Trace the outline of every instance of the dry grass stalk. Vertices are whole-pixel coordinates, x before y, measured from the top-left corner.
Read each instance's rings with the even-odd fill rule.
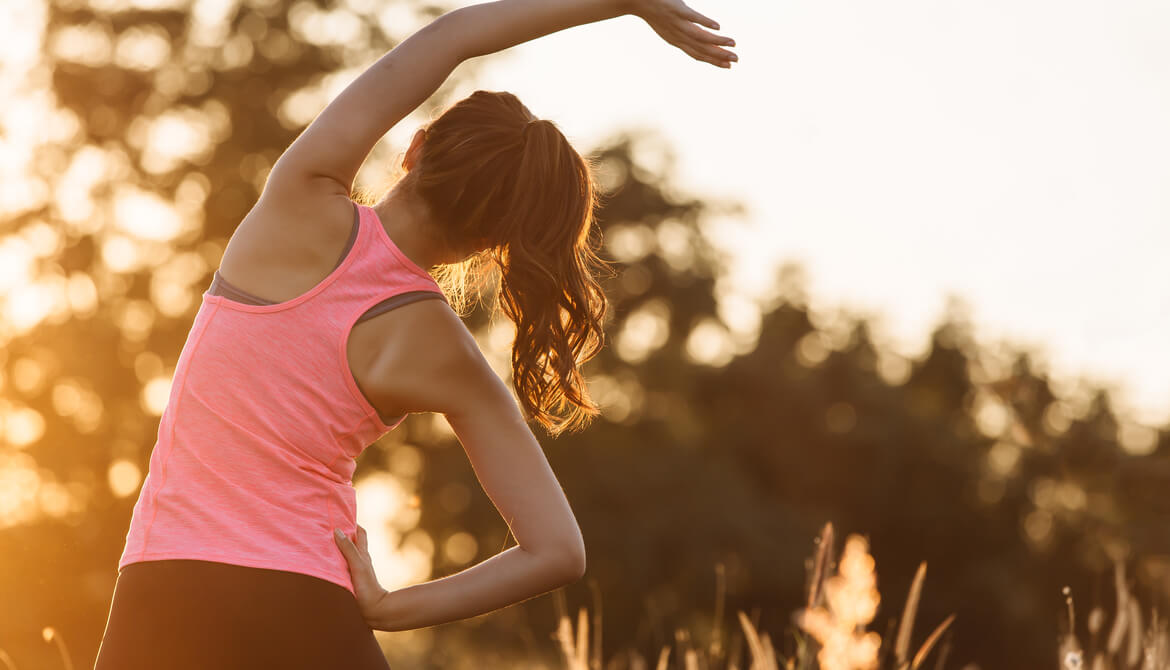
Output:
[[[1092,670],[1170,670],[1170,631],[1156,608],[1150,609],[1150,618],[1147,625],[1139,599],[1130,591],[1124,561],[1114,560],[1114,582],[1116,593],[1116,611],[1103,644],[1098,640],[1098,633],[1104,629],[1106,615],[1102,607],[1094,607],[1089,616],[1087,626],[1090,636],[1087,653],[1075,633],[1075,620],[1071,594],[1065,589],[1068,605],[1067,632],[1062,635],[1059,645],[1059,665],[1062,670],[1082,670],[1085,656],[1092,659],[1089,665]]]
[[[894,649],[896,662],[899,669],[907,667],[909,663],[908,652],[911,634],[917,612],[917,608],[926,571],[926,563],[922,561],[912,582],[908,598],[902,616]]]
[[[951,614],[930,634],[916,654],[910,666],[911,670],[916,670],[920,667],[935,645],[954,620],[956,615]],[[939,661],[938,668],[942,668],[942,660]]]

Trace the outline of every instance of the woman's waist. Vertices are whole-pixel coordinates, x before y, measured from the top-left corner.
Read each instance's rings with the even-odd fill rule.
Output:
[[[330,532],[316,529],[310,533],[291,542],[286,535],[273,535],[260,531],[253,532],[245,542],[238,531],[224,536],[213,536],[204,529],[180,529],[164,526],[153,528],[148,535],[130,535],[118,563],[119,570],[143,563],[179,561],[210,562],[241,568],[281,572],[290,572],[323,580],[352,591],[347,565]],[[217,568],[197,565],[177,565],[169,567],[196,570],[202,568],[209,571]],[[164,570],[166,566],[155,566],[155,570]]]
[[[258,561],[252,557],[219,556],[212,553],[195,553],[188,557],[151,557],[120,563],[118,577],[120,581],[133,580],[139,584],[147,584],[157,587],[157,592],[164,593],[168,585],[190,589],[194,585],[205,585],[210,589],[228,591],[238,596],[251,592],[315,594],[319,597],[352,601],[353,593],[348,577],[331,568],[307,563],[291,564],[287,562]]]

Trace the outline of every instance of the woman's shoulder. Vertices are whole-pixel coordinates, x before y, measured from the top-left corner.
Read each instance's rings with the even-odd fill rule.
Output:
[[[482,390],[484,384],[500,381],[468,327],[446,300],[418,300],[385,314],[383,347],[374,368],[368,376],[377,387],[373,392],[386,399],[389,405],[406,408],[410,411],[448,412],[459,403],[463,392]]]
[[[275,302],[289,300],[312,288],[335,267],[337,259],[348,244],[354,223],[355,207],[346,194],[329,193],[322,191],[288,198],[265,192],[237,226],[226,247],[220,262],[220,269],[225,278],[240,289]]]

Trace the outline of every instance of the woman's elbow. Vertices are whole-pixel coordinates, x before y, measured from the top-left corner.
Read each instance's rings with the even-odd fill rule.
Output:
[[[584,546],[579,543],[565,543],[555,548],[547,547],[537,554],[544,559],[540,561],[544,568],[543,572],[553,581],[561,585],[565,585],[579,580],[584,574],[586,566]]]
[[[570,548],[565,550],[562,562],[564,573],[564,580],[568,583],[574,582],[582,578],[586,570],[586,553],[583,544],[581,545],[574,545]]]

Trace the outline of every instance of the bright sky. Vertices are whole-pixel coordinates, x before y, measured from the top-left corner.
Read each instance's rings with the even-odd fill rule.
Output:
[[[1122,413],[1149,425],[1170,421],[1170,129],[1170,4],[1156,0],[979,0],[871,0],[694,1],[689,5],[721,23],[719,34],[735,37],[740,61],[728,71],[692,59],[664,42],[635,16],[577,27],[490,56],[477,87],[512,90],[539,116],[555,121],[584,150],[618,127],[643,126],[659,130],[676,154],[678,183],[686,192],[741,199],[750,207],[750,225],[720,227],[720,241],[740,259],[734,275],[745,291],[756,294],[784,259],[804,262],[812,303],[873,314],[885,344],[907,355],[922,352],[951,292],[966,298],[979,341],[1015,343],[1035,351],[1053,375],[1067,384],[1079,378],[1118,388]]]

